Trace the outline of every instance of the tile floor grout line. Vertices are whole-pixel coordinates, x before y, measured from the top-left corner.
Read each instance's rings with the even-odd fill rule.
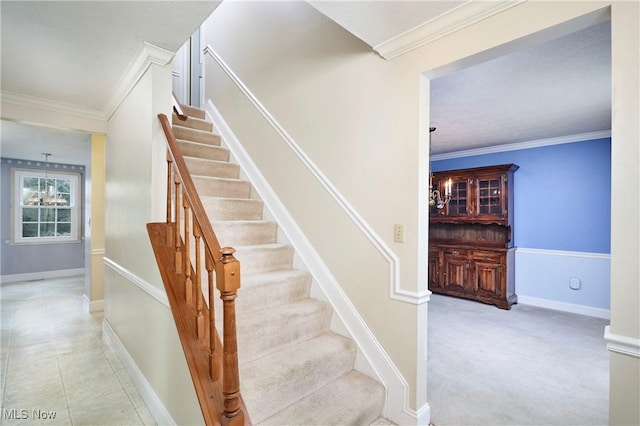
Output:
[[[26,348],[42,343],[53,346],[58,370],[56,375],[60,382],[69,423],[73,425],[84,423],[86,419],[76,420],[72,415],[68,381],[64,378],[69,374],[77,374],[72,365],[70,370],[65,367],[65,355],[79,354],[80,359],[85,352],[82,348],[73,348],[67,344],[73,342],[76,336],[93,341],[89,346],[97,345],[98,352],[106,362],[109,370],[104,370],[105,375],[115,379],[114,384],[117,389],[100,397],[100,401],[107,395],[120,395],[128,401],[129,410],[124,424],[156,424],[153,420],[149,423],[145,423],[145,418],[154,419],[150,413],[143,417],[144,408],[148,409],[143,401],[139,408],[133,400],[135,388],[128,390],[122,378],[117,374],[117,361],[121,361],[114,351],[115,358],[110,356],[111,347],[104,344],[104,340],[95,323],[105,314],[101,312],[94,314],[85,312],[84,306],[78,298],[82,296],[78,283],[66,286],[64,281],[57,280],[47,281],[28,287],[24,287],[24,295],[16,286],[16,292],[9,305],[11,310],[10,318],[9,339],[4,341],[3,350],[13,347],[19,351],[22,345]],[[24,300],[36,301],[32,304],[26,303],[22,310],[22,315],[30,316],[30,310],[41,314],[43,306],[46,313],[45,323],[48,323],[43,342],[38,341],[40,337],[29,339],[30,332],[29,325],[21,333],[20,338],[25,341],[15,342],[14,336],[16,329],[16,303],[20,303],[21,295]],[[2,401],[3,406],[10,386],[8,381],[11,364],[16,369],[19,353],[8,350],[5,370],[3,374],[4,379]],[[58,307],[65,307],[69,308],[69,318]],[[97,407],[89,408],[88,412],[101,409],[98,402]],[[0,295],[0,300],[5,305],[5,292]],[[52,325],[54,317],[58,319],[59,327]],[[82,414],[87,415],[87,407],[79,409]],[[57,334],[58,328],[69,329]],[[54,284],[45,291],[46,283]],[[40,350],[34,355],[40,360]],[[76,291],[66,291],[73,287]],[[80,318],[79,323],[73,318]],[[36,329],[35,333],[44,331]],[[92,353],[96,349],[89,349]],[[62,403],[58,409],[62,409]],[[105,421],[102,417],[99,421]]]

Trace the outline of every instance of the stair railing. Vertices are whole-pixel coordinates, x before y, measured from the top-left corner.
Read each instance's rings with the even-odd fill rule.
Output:
[[[235,301],[240,284],[240,264],[233,254],[235,250],[230,247],[221,248],[198,194],[166,115],[158,114],[159,119],[167,140],[167,178],[166,223],[149,223],[148,229],[163,280],[204,419],[207,425],[241,425],[250,423],[240,392],[235,311]],[[223,339],[221,343],[216,327],[214,309],[214,296],[216,287],[220,293],[223,312]],[[202,288],[203,274],[207,274],[208,304],[204,304],[204,297]]]

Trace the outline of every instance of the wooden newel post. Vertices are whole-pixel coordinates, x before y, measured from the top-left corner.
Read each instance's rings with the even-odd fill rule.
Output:
[[[217,287],[221,294],[220,297],[223,302],[223,374],[224,416],[227,420],[228,424],[239,425],[244,423],[244,415],[240,408],[240,391],[238,365],[237,342],[235,308],[235,300],[237,296],[237,291],[240,287],[240,264],[233,255],[235,249],[228,247],[220,249],[221,256],[219,261],[216,265]]]

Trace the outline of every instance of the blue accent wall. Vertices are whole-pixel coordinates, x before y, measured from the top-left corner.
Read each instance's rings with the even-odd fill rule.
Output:
[[[514,174],[514,243],[516,247],[553,250],[599,253],[610,253],[611,147],[610,138],[585,141],[435,161],[431,164],[434,171],[514,163],[520,167]]]

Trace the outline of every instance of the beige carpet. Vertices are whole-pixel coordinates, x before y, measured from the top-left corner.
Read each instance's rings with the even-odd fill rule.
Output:
[[[428,399],[431,410],[431,422],[438,426],[454,425],[608,425],[608,391],[609,357],[603,337],[606,320],[517,304],[507,311],[476,302],[433,294],[429,307],[428,344]]]

